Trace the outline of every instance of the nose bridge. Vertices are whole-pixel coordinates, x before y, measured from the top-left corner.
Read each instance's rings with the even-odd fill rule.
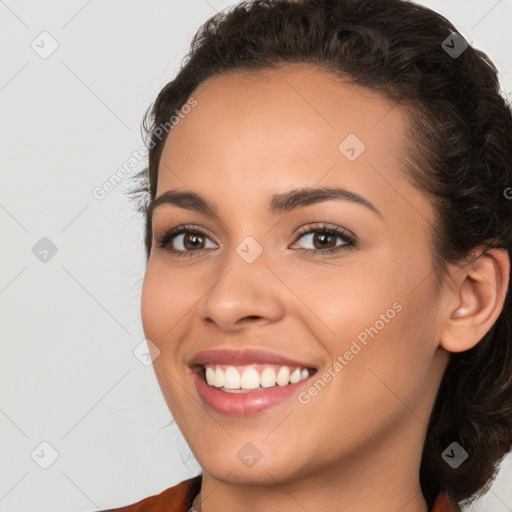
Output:
[[[248,317],[254,317],[263,318],[270,321],[275,321],[283,314],[284,308],[281,298],[281,291],[272,272],[267,267],[269,261],[267,255],[262,246],[254,237],[248,236],[230,250],[217,274],[216,279],[198,305],[198,313],[203,320],[212,321],[225,329],[233,327],[241,320]]]

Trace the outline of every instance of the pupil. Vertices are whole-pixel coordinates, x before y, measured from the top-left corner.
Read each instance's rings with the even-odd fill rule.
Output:
[[[191,246],[195,248],[196,247],[201,243],[197,241],[202,237],[199,235],[195,235],[195,234],[193,235],[189,235],[191,236],[187,237],[187,245],[190,244],[191,244]]]
[[[325,246],[324,247],[329,244],[325,244],[324,242],[326,242],[326,238],[333,238],[332,235],[328,234],[322,234],[316,237],[316,241],[320,239],[321,241],[321,245]],[[330,245],[332,246],[332,242]]]

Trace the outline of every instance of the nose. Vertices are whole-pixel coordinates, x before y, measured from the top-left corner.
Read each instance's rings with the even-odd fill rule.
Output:
[[[197,312],[202,321],[210,327],[214,326],[225,331],[235,331],[251,324],[259,324],[263,325],[279,321],[283,317],[285,309],[284,302],[286,291],[284,286],[267,267],[262,256],[252,263],[247,263],[235,253],[229,260],[209,288],[208,292],[202,297],[197,306]]]

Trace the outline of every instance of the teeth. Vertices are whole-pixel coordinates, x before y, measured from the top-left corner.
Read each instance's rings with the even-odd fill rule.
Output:
[[[295,383],[300,381],[301,379],[301,372],[300,368],[296,368],[290,375],[290,383]]]
[[[256,369],[249,367],[243,373],[240,379],[240,387],[243,389],[254,389],[260,386],[260,376]],[[235,368],[234,371],[238,373]]]
[[[288,384],[290,380],[290,371],[288,367],[287,366],[283,366],[279,371],[276,377],[276,381],[278,385],[283,386]]]
[[[227,391],[240,390],[251,390],[274,387],[275,385],[284,386],[296,383],[309,377],[311,371],[306,368],[291,368],[285,365],[272,365],[256,364],[236,367],[230,365],[210,364],[204,364],[205,370],[205,378],[208,385],[218,388],[222,388]]]
[[[276,382],[276,374],[274,368],[270,367],[266,367],[261,374],[261,387],[266,388],[275,386]]]
[[[217,387],[223,387],[224,385],[224,373],[220,368],[216,368],[215,371],[215,379],[214,386]]]
[[[239,372],[233,366],[229,366],[224,373],[224,387],[228,389],[239,389],[241,380]]]
[[[215,371],[213,368],[209,367],[206,370],[205,375],[207,383],[211,386],[214,386],[215,384]]]

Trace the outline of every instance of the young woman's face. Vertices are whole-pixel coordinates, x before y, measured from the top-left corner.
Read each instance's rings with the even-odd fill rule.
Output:
[[[407,137],[404,112],[392,103],[365,90],[338,81],[313,66],[290,66],[260,75],[219,76],[202,84],[192,95],[197,102],[174,127],[165,144],[160,163],[156,198],[169,191],[198,195],[216,211],[215,216],[189,197],[163,203],[152,210],[153,242],[142,291],[142,318],[145,335],[160,351],[153,350],[155,372],[172,414],[204,471],[219,479],[239,483],[284,481],[337,469],[365,469],[365,478],[384,465],[394,472],[394,464],[419,468],[423,437],[436,393],[449,354],[438,343],[442,295],[435,285],[429,237],[434,212],[428,199],[410,185],[404,174],[407,147],[417,142]],[[225,387],[237,388],[240,373],[243,387],[266,386],[249,392],[229,392]],[[165,248],[158,245],[169,229],[185,226],[184,231],[168,238]],[[308,195],[321,188],[344,189],[343,193]],[[225,349],[225,360],[217,353],[199,353],[211,349]],[[296,190],[309,192],[295,199],[285,199]],[[206,367],[212,380],[211,386],[203,381]],[[233,352],[245,352],[246,359],[234,359]],[[286,383],[288,362],[292,384]],[[272,386],[273,370],[279,382]]]

